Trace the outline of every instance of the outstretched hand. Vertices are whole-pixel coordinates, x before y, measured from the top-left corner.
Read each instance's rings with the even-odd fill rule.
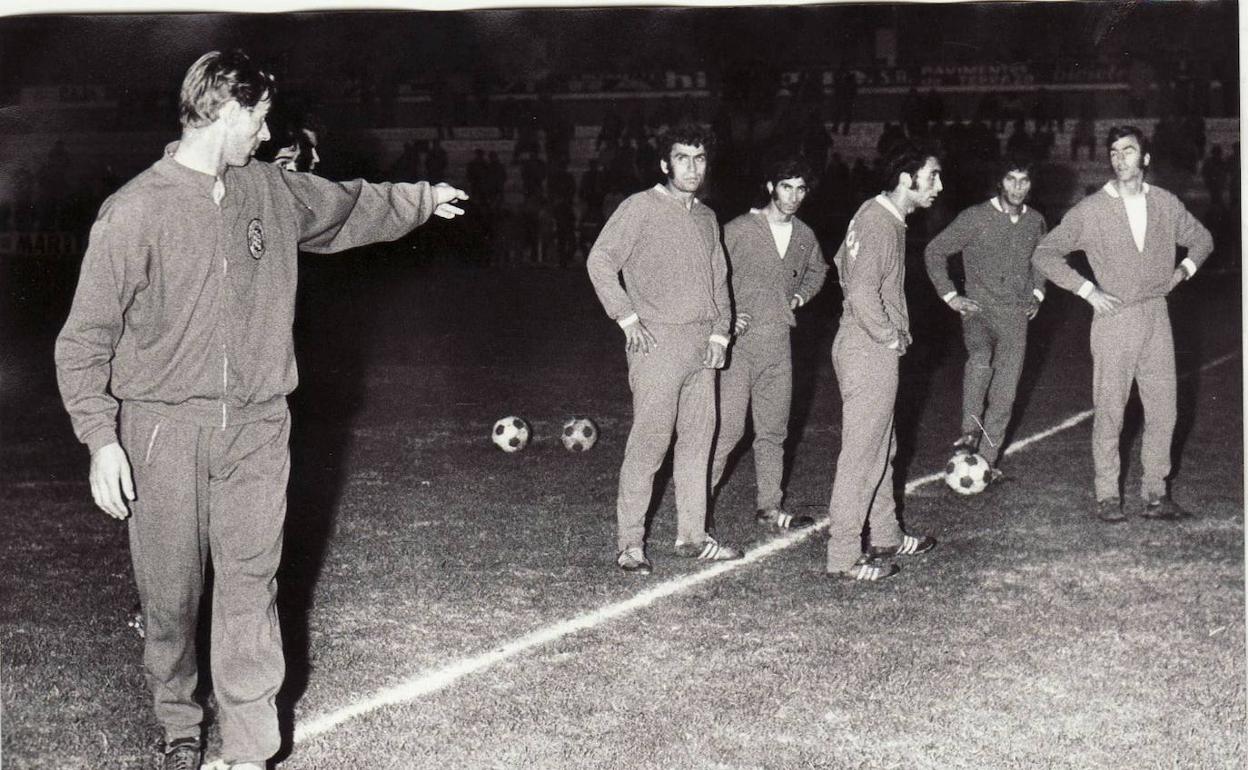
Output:
[[[470,197],[466,192],[444,182],[440,182],[432,186],[435,205],[433,214],[446,219],[452,219],[457,216],[464,214],[464,209],[454,204],[462,200],[466,200]]]
[[[97,450],[91,456],[89,479],[93,497],[96,505],[108,515],[120,520],[128,518],[130,514],[128,502],[135,499],[132,470],[125,452],[118,443],[111,443]]]

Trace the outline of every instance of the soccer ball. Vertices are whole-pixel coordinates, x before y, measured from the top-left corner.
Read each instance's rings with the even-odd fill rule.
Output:
[[[945,482],[953,491],[963,495],[973,495],[982,492],[987,486],[989,482],[991,469],[987,461],[979,455],[973,453],[959,452],[950,458],[945,468],[944,475]]]
[[[527,445],[530,435],[530,430],[528,425],[523,419],[509,415],[497,421],[494,425],[492,433],[492,440],[495,445],[502,450],[509,453],[519,451]]]
[[[594,422],[588,418],[574,417],[564,423],[561,436],[561,440],[565,448],[570,451],[577,452],[587,451],[593,447],[598,437],[598,429]]]

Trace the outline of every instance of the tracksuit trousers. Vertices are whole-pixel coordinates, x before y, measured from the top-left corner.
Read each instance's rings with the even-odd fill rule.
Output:
[[[645,545],[645,518],[652,499],[654,477],[667,454],[675,429],[674,475],[677,515],[677,541],[701,544],[706,538],[708,475],[710,452],[716,424],[715,391],[715,370],[703,367],[711,324],[668,324],[645,322],[658,345],[648,353],[627,352],[629,382],[633,398],[633,420],[620,473],[617,503],[617,543],[619,551]]]
[[[782,480],[784,465],[784,449],[790,412],[792,388],[792,371],[789,328],[787,324],[773,324],[752,328],[734,342],[730,365],[719,372],[719,424],[711,470],[711,489],[715,489],[721,480],[730,454],[744,435],[747,410],[751,413],[754,431],[753,451],[757,485],[756,506],[760,510],[780,507],[782,500]]]
[[[967,315],[963,321],[964,342],[969,355],[964,368],[962,434],[984,434],[979,443],[978,453],[991,465],[995,466],[1003,448],[1004,436],[1011,418],[1014,401],[1025,357],[1028,321],[1023,308],[1011,306],[983,306],[981,311]]]
[[[211,554],[215,575],[212,599],[211,671],[227,762],[264,762],[278,751],[280,744],[275,698],[284,678],[285,668],[276,605],[276,575],[281,555],[289,464],[290,415],[286,410],[266,419],[226,428],[208,428],[174,419],[128,401],[121,407],[120,440],[132,464],[136,495],[128,527],[134,571],[146,622],[144,664],[157,718],[165,730],[167,740],[201,735],[202,709],[192,696],[197,684],[196,629],[207,560]]]
[[[892,547],[901,544],[902,532],[897,518],[893,487],[893,463],[896,451],[894,420],[898,380],[899,358],[897,353],[876,342],[851,322],[843,323],[832,346],[832,358],[842,397],[842,435],[829,509],[829,537],[827,545],[827,571],[834,572],[849,570],[862,553],[861,536],[865,520],[869,528],[871,545],[878,547]]]
[[[1110,316],[1095,315],[1091,325],[1090,341],[1093,358],[1093,391],[1094,413],[1092,443],[1097,501],[1119,497],[1121,468],[1119,445],[1125,408],[1134,381],[1138,387],[1145,418],[1141,451],[1142,474],[1141,497],[1166,494],[1166,479],[1171,469],[1171,446],[1176,421],[1177,395],[1176,369],[1172,330],[1165,298],[1155,298],[1125,306]]]

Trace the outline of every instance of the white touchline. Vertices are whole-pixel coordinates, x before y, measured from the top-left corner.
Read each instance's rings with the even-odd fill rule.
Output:
[[[545,627],[515,639],[489,651],[431,670],[416,674],[402,683],[376,692],[358,701],[297,725],[292,738],[295,744],[329,733],[343,723],[386,706],[406,703],[449,686],[463,677],[480,671],[534,648],[643,609],[661,599],[710,581],[728,572],[743,568],[804,541],[827,527],[825,517],[812,527],[776,537],[751,550],[740,560],[715,564],[695,573],[661,583],[629,598]],[[1086,410],[1042,431],[1016,441],[1004,452],[1008,455],[1083,422],[1092,417],[1092,410]],[[938,471],[910,481],[904,486],[907,493],[943,478]],[[1237,352],[1225,355],[1202,366],[1198,371],[1205,371],[1240,356]]]

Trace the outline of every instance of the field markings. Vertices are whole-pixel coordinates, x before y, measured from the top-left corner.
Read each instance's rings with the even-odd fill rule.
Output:
[[[807,540],[828,526],[826,517],[807,529],[778,536],[752,549],[740,560],[715,564],[697,572],[657,584],[625,600],[610,604],[526,634],[489,651],[416,674],[399,684],[378,691],[338,709],[302,722],[294,729],[293,742],[300,743],[330,732],[348,721],[385,707],[404,704],[448,687],[464,677],[481,671],[533,649],[641,610],[664,598],[689,590],[734,570],[742,569]],[[1093,415],[1093,410],[1085,410],[1035,434],[1015,441],[1004,453],[1009,455],[1082,423]],[[943,474],[935,472],[912,480],[905,485],[905,492],[911,493],[921,487],[940,480]],[[1238,357],[1240,353],[1234,352],[1215,359],[1182,377],[1209,370]]]

